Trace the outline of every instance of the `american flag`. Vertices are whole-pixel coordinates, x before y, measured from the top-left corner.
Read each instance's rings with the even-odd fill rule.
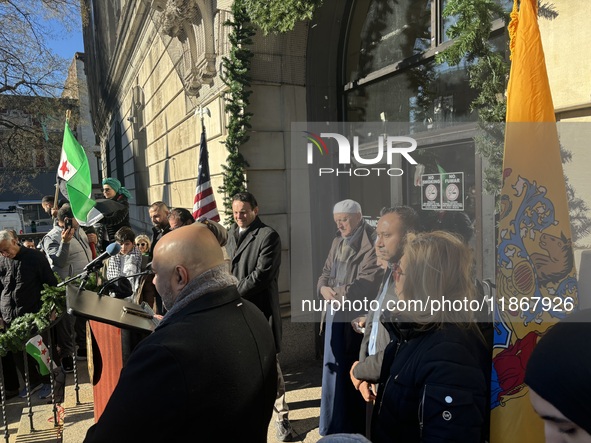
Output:
[[[202,220],[207,219],[219,222],[220,219],[211,184],[209,167],[208,154],[205,131],[203,128],[201,135],[197,185],[194,199],[193,216],[196,220]]]

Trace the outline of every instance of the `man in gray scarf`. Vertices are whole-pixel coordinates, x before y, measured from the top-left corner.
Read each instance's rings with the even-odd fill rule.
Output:
[[[121,374],[119,382],[98,422],[87,433],[85,442],[171,441],[242,441],[265,442],[276,393],[276,372],[274,340],[269,324],[257,307],[240,297],[235,286],[237,280],[228,273],[221,249],[214,235],[201,223],[179,228],[162,237],[154,250],[152,268],[155,273],[154,283],[168,311],[155,331],[135,348]],[[145,420],[150,416],[157,418],[160,425],[154,426]]]
[[[319,431],[322,436],[339,433],[365,433],[365,404],[349,380],[349,370],[354,362],[358,360],[362,336],[354,332],[349,322],[361,314],[346,307],[346,303],[370,301],[375,297],[384,271],[378,266],[375,248],[375,230],[364,221],[360,205],[356,201],[348,199],[337,203],[333,209],[333,216],[338,232],[333,242],[317,285],[318,296],[327,303],[324,329],[325,331],[321,405]]]

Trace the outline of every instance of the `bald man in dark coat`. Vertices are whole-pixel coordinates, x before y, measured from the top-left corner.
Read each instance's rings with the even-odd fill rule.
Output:
[[[87,433],[85,442],[241,441],[266,442],[276,390],[275,348],[271,331],[265,318],[254,305],[240,297],[235,285],[236,279],[228,273],[219,244],[207,227],[199,223],[176,229],[162,238],[155,247],[152,268],[155,273],[154,283],[168,311],[154,333],[142,341],[133,352],[100,419]]]

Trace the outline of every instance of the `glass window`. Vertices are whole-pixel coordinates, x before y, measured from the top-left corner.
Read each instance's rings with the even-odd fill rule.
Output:
[[[450,123],[473,121],[476,117],[470,110],[470,104],[476,93],[469,87],[465,63],[451,67],[446,64],[437,64],[431,61],[401,72],[377,82],[359,87],[345,94],[346,120],[355,122],[372,121],[409,122],[409,133],[437,129]]]
[[[431,0],[362,0],[356,2],[353,8],[347,48],[347,72],[345,77],[349,82],[364,77],[368,74],[429,49],[431,45]]]

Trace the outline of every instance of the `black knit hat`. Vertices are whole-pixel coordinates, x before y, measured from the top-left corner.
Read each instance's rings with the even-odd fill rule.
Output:
[[[591,310],[584,310],[569,316],[552,327],[548,331],[540,340],[530,357],[526,371],[525,382],[539,395],[554,406],[567,418],[590,434],[591,432]]]

